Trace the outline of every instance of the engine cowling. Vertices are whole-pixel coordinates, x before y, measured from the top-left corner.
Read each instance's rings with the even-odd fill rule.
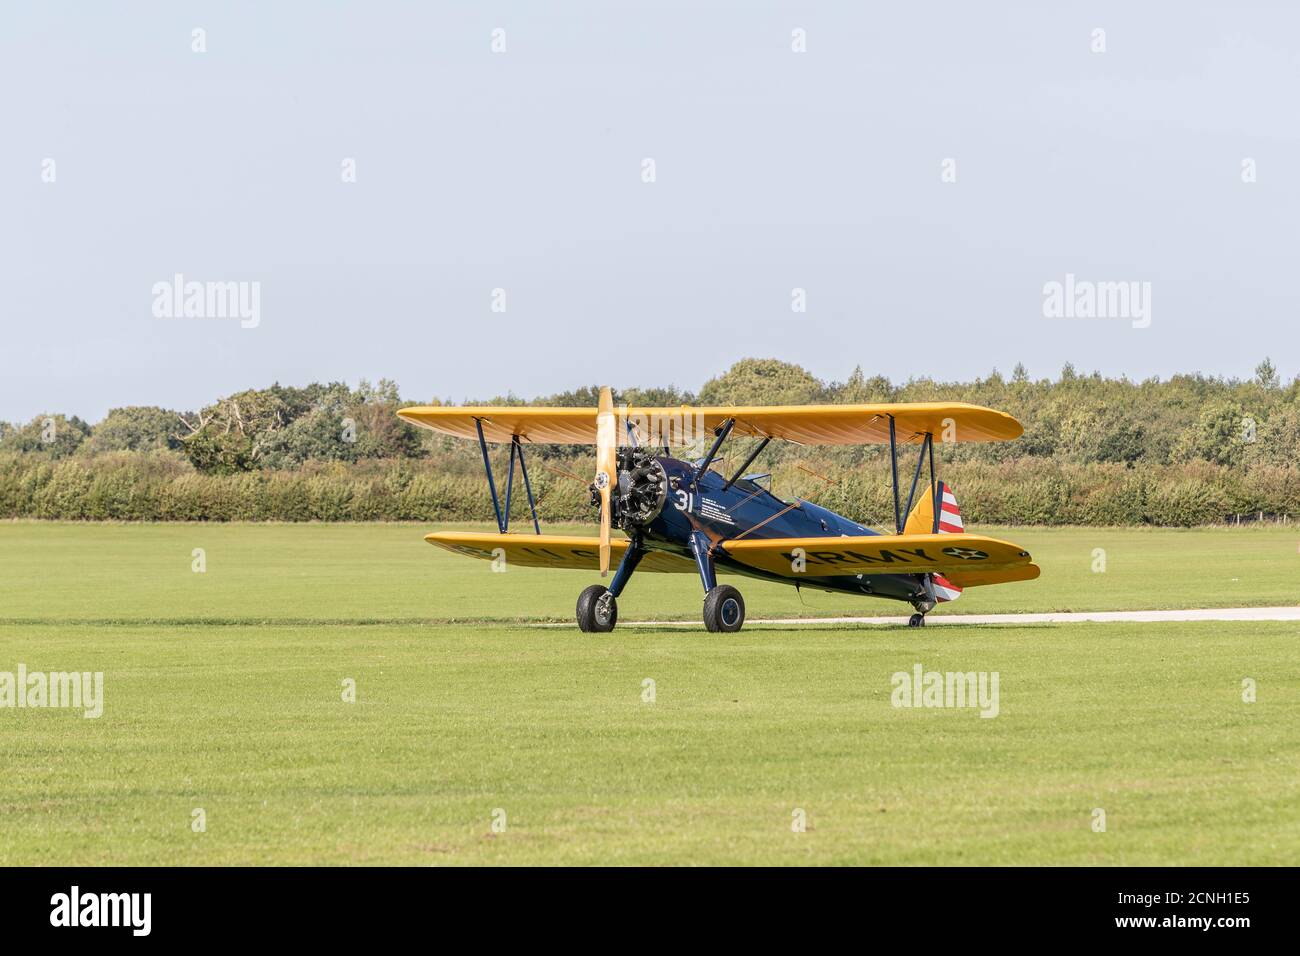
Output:
[[[613,523],[625,531],[646,527],[660,515],[666,501],[668,488],[667,474],[661,463],[651,454],[636,448],[619,449],[617,463],[617,482],[611,497]]]

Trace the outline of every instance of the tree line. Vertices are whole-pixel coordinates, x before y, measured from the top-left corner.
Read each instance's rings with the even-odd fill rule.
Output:
[[[1300,378],[1284,385],[1267,358],[1246,381],[1193,374],[1139,381],[1081,374],[1068,364],[1053,378],[1032,379],[1022,366],[963,383],[916,379],[901,383],[857,369],[843,382],[825,382],[801,367],[772,359],[745,359],[692,392],[672,386],[615,389],[615,402],[643,406],[850,403],[953,400],[985,405],[1012,413],[1026,426],[1017,442],[940,445],[940,469],[958,490],[964,513],[976,522],[1193,525],[1230,520],[1236,515],[1290,516],[1300,510]],[[195,411],[145,407],[114,408],[94,426],[69,413],[49,412],[22,424],[0,423],[0,516],[101,520],[483,520],[491,513],[477,446],[411,426],[394,414],[403,405],[451,402],[404,398],[394,382],[338,383],[239,391]],[[773,473],[774,490],[786,497],[806,497],[863,520],[884,524],[893,511],[885,478],[885,450],[878,446],[807,447],[774,442],[759,464]],[[531,474],[549,520],[589,520],[586,483],[592,468],[590,447],[540,446],[530,450]],[[471,399],[464,404],[534,404],[595,407],[597,384],[527,401],[511,395]],[[728,449],[732,460],[744,459],[747,439]]]

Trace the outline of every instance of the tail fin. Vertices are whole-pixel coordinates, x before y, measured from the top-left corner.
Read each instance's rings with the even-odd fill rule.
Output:
[[[965,529],[958,504],[950,486],[943,482],[938,482],[935,496],[925,494],[917,503],[908,517],[904,527],[904,534],[963,533]],[[932,579],[936,598],[941,602],[956,600],[961,596],[962,590],[940,574],[933,574]],[[939,513],[936,521],[934,509],[936,499],[939,503]]]

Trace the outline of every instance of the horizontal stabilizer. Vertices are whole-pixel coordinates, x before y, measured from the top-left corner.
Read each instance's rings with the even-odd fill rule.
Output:
[[[1028,564],[1023,566],[998,570],[968,570],[951,572],[948,577],[951,582],[961,588],[1033,580],[1039,578],[1040,570],[1036,564]]]

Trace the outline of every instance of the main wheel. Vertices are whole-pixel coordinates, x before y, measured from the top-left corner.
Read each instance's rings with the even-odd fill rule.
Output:
[[[745,616],[745,607],[742,595],[737,589],[728,585],[713,587],[707,594],[704,601],[703,618],[707,630],[711,632],[735,632],[741,629]]]
[[[925,627],[925,616],[920,613],[915,613],[909,618],[908,625],[910,627]]]
[[[616,599],[605,586],[597,584],[587,587],[579,596],[576,608],[577,623],[582,632],[611,632],[617,623],[617,606]]]

